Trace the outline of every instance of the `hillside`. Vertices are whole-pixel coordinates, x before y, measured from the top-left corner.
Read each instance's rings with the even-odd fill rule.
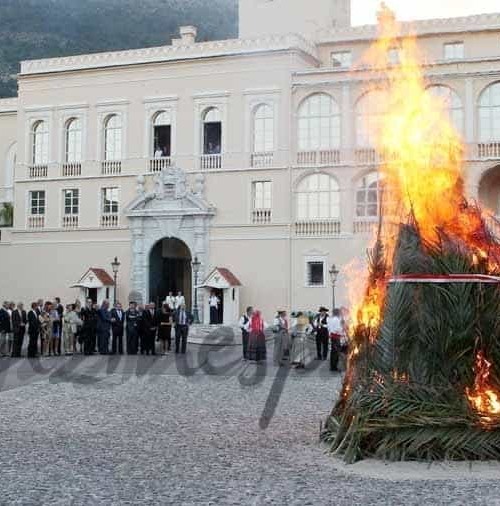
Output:
[[[179,26],[189,24],[198,26],[198,40],[211,40],[231,38],[237,36],[237,0],[0,0],[0,97],[16,96],[16,75],[21,60],[89,53],[93,52],[154,46],[170,43],[171,38],[177,36]]]

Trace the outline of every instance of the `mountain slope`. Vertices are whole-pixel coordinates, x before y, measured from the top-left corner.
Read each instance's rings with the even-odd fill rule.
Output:
[[[237,0],[9,0],[0,0],[0,97],[7,97],[16,95],[16,76],[20,60],[88,53],[92,52],[136,48],[169,44],[172,37],[178,36],[178,26],[192,24],[198,26],[198,40],[213,40],[231,38],[237,36]]]

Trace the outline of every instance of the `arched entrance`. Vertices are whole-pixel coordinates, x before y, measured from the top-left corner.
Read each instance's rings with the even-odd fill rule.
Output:
[[[483,207],[494,213],[496,217],[500,216],[500,165],[497,165],[484,173],[481,178],[478,190],[479,201]]]
[[[191,310],[192,290],[191,253],[187,245],[182,241],[176,238],[164,238],[156,243],[151,250],[149,262],[149,301],[154,302],[158,305],[164,300],[171,290],[175,296],[179,290],[185,297],[187,308]]]

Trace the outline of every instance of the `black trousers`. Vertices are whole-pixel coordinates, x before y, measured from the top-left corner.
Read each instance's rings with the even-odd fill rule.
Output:
[[[14,333],[12,352],[11,356],[16,358],[21,357],[21,352],[24,338],[25,330],[23,327],[22,330],[15,332]]]
[[[38,350],[38,341],[39,333],[37,332],[29,332],[29,337],[27,354],[28,358],[33,358],[37,356]]]
[[[218,324],[218,308],[214,306],[210,306],[210,324]]]
[[[248,347],[249,333],[246,331],[242,330],[242,339],[243,357],[244,359],[248,359]]]
[[[336,339],[335,339],[331,341],[330,362],[330,370],[333,371],[338,371],[339,354],[340,348],[340,342]]]
[[[185,354],[187,346],[187,340],[189,328],[188,325],[176,325],[175,330],[175,353],[181,353]]]
[[[123,354],[123,330],[113,330],[112,335],[112,353],[114,354],[118,352],[119,354]]]
[[[143,351],[147,354],[151,353],[155,355],[155,342],[156,332],[153,330],[146,330],[143,335],[141,347],[141,354]]]
[[[138,351],[138,334],[136,330],[127,330],[127,350],[126,350],[128,355],[137,355]]]
[[[89,355],[95,352],[96,344],[96,331],[93,329],[83,329],[83,351],[85,355]]]
[[[328,332],[326,329],[322,329],[317,332],[316,337],[317,358],[321,360],[326,360],[328,356]]]
[[[98,350],[100,354],[107,354],[109,351],[109,344],[110,330],[108,329],[103,329],[99,331],[98,338]]]

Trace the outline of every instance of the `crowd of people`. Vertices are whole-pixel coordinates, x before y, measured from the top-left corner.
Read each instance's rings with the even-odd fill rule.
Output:
[[[193,322],[192,314],[186,309],[184,296],[180,292],[175,297],[171,292],[159,310],[153,302],[142,306],[132,301],[126,311],[118,301],[111,309],[110,301],[104,300],[99,306],[89,298],[83,306],[77,301],[73,304],[62,305],[59,297],[51,301],[38,300],[32,303],[27,311],[22,303],[4,302],[0,310],[0,357],[20,358],[27,337],[27,357],[70,355],[78,353],[89,355],[96,353],[104,355],[126,353],[130,355],[145,354],[155,356],[159,342],[160,353],[167,355],[171,350],[173,338],[175,341],[175,353],[186,354],[189,327]]]
[[[277,365],[282,366],[288,364],[297,368],[305,368],[307,341],[308,335],[315,335],[317,360],[326,361],[330,354],[330,371],[338,371],[340,353],[347,351],[347,325],[345,316],[340,309],[334,309],[330,316],[328,308],[320,307],[316,315],[310,316],[302,312],[292,313],[292,320],[288,318],[286,310],[278,310],[271,327],[265,322],[260,311],[249,306],[238,322],[242,333],[243,360],[259,362],[265,361],[267,357],[266,337],[265,330],[270,329],[274,336],[273,362]]]

